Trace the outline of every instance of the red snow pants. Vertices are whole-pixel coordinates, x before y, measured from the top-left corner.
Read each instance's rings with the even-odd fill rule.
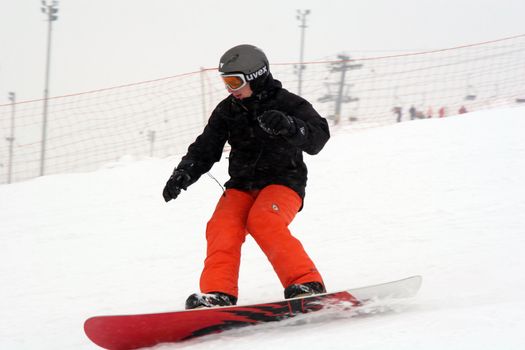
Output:
[[[208,223],[206,232],[207,246],[207,255],[200,281],[200,288],[202,293],[221,292],[238,297],[238,282],[241,253],[241,247],[245,240],[247,234],[251,235],[265,254],[272,265],[284,288],[292,284],[311,282],[323,282],[321,277],[314,264],[305,251],[299,240],[292,236],[288,227],[302,205],[302,200],[296,192],[286,186],[278,185],[270,185],[260,190],[254,191],[244,191],[233,189],[227,189],[219,201],[212,217]]]

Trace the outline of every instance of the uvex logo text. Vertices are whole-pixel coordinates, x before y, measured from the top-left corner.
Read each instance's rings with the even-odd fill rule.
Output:
[[[248,75],[246,75],[246,79],[249,81],[251,81],[263,75],[268,72],[268,70],[267,66],[265,66],[263,67],[257,71]]]

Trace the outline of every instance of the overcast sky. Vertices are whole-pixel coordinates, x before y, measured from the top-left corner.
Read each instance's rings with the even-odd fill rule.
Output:
[[[413,51],[443,48],[501,38],[525,33],[525,0],[519,0],[320,0],[296,0],[232,1],[194,0],[188,1],[166,0],[62,0],[59,4],[59,20],[53,23],[52,63],[50,94],[56,96],[169,76],[197,70],[201,67],[216,67],[221,54],[232,46],[242,43],[252,43],[264,49],[271,62],[296,62],[299,58],[299,21],[295,18],[297,9],[311,9],[307,19],[305,60],[317,60],[345,52],[356,57],[375,56],[393,51]],[[40,12],[41,0],[0,0],[0,104],[8,103],[7,93],[14,90],[19,101],[43,97],[47,25],[44,14]]]

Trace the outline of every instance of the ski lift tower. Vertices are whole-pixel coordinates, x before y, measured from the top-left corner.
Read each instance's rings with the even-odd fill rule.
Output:
[[[352,64],[349,56],[340,53],[337,57],[339,60],[330,64],[331,65],[330,72],[335,73],[340,73],[338,82],[333,82],[325,83],[329,91],[326,95],[317,100],[322,103],[335,101],[335,109],[333,118],[336,125],[341,121],[341,112],[342,104],[356,101],[360,98],[349,96],[349,89],[353,84],[346,84],[346,72],[350,70],[358,69],[362,68],[363,64]],[[337,91],[333,94],[332,90],[332,86],[335,86]]]

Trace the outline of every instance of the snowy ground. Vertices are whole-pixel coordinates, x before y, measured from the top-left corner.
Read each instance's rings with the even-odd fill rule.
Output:
[[[354,133],[336,133],[319,156],[306,158],[311,169],[305,208],[291,225],[320,269],[330,290],[366,285],[421,274],[424,278],[421,293],[398,311],[362,318],[318,317],[305,322],[266,325],[224,333],[176,345],[161,345],[157,349],[279,349],[292,344],[294,348],[355,349],[525,349],[525,253],[525,108],[479,112],[438,120],[422,120]],[[197,290],[205,250],[204,227],[221,193],[218,185],[206,175],[175,201],[165,205],[160,194],[164,184],[178,158],[165,159],[123,160],[94,173],[47,176],[23,183],[0,186],[0,350],[97,349],[83,334],[82,324],[87,317],[98,314],[154,312],[181,309],[186,296]],[[282,290],[268,262],[250,238],[243,248],[239,303],[249,303],[281,298]],[[211,172],[222,182],[226,181],[226,160],[222,160]]]

